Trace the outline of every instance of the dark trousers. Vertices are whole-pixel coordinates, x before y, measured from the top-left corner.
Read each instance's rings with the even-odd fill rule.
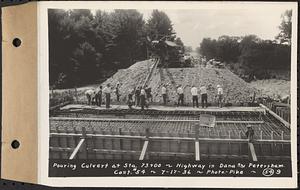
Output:
[[[116,93],[118,94],[116,94],[117,100],[118,103],[120,100],[120,94]]]
[[[183,106],[184,102],[184,94],[179,94],[178,101],[178,105],[179,105]]]
[[[202,108],[206,107],[207,109],[207,94],[202,94],[201,97],[201,102]]]
[[[199,107],[198,100],[198,96],[192,96],[193,106],[193,107],[197,106],[195,107]]]
[[[140,98],[141,109],[144,110],[145,105],[146,103],[146,99],[145,95],[141,95]]]
[[[220,94],[218,96],[218,105],[221,109],[222,108],[223,96],[224,95]]]
[[[106,98],[106,108],[110,108],[110,93],[107,93],[105,94]]]
[[[141,96],[137,95],[135,97],[135,105],[138,106],[140,105],[140,97]]]
[[[91,103],[91,96],[87,94],[86,96],[88,101],[88,105],[92,104]]]
[[[167,95],[165,94],[162,95],[163,99],[163,104],[166,105],[167,101]]]
[[[99,94],[95,96],[96,105],[101,106],[102,102],[102,96],[103,95]]]

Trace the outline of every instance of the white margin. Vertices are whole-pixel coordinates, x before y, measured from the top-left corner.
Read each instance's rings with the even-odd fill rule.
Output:
[[[298,15],[297,2],[165,2],[123,2],[116,1],[112,2],[80,2],[76,1],[70,2],[49,2],[38,2],[38,81],[38,138],[39,142],[38,165],[38,183],[51,186],[78,187],[171,187],[176,187],[187,188],[191,187],[224,188],[290,188],[297,187],[297,36],[297,20]],[[113,8],[124,9],[134,8],[143,9],[156,9],[154,8],[164,9],[237,9],[253,7],[262,8],[262,6],[280,6],[282,5],[290,5],[293,10],[292,25],[292,52],[291,75],[291,133],[292,142],[291,145],[293,176],[292,178],[243,177],[152,177],[102,177],[50,178],[48,176],[49,138],[49,117],[48,113],[49,103],[49,83],[48,60],[48,21],[47,8],[76,9],[82,9],[86,8],[93,9],[97,8],[102,9],[115,9]]]

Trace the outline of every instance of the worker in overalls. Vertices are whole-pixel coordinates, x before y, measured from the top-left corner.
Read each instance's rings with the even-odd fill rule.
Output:
[[[254,130],[251,125],[247,125],[247,129],[246,133],[245,133],[250,143],[251,142],[253,141],[254,134]]]
[[[111,90],[110,84],[106,84],[108,85],[103,89],[103,93],[105,94],[106,104],[106,108],[110,108],[110,104]]]
[[[144,110],[144,108],[146,105],[146,92],[144,88],[142,88],[140,92],[140,101],[141,109]]]

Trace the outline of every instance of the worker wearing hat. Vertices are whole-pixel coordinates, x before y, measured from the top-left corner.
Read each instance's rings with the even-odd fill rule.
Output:
[[[177,91],[178,97],[178,107],[179,105],[183,106],[184,102],[184,92],[182,87],[180,86],[182,85],[178,85]]]
[[[110,101],[111,93],[111,89],[110,84],[107,84],[105,88],[103,90],[104,95],[105,93],[105,98],[106,102],[105,100],[106,106],[106,108],[110,108],[110,103],[111,99]]]
[[[115,92],[116,96],[117,102],[120,102],[120,92],[119,91],[120,83],[118,82],[116,86]]]
[[[247,125],[247,129],[246,133],[245,133],[250,143],[251,142],[253,141],[254,131],[254,130],[251,125]]]
[[[217,85],[217,91],[218,105],[221,109],[222,108],[223,96],[223,87],[222,89],[221,85]]]

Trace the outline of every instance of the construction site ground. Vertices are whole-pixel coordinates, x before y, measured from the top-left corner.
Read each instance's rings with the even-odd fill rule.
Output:
[[[223,111],[263,111],[264,109],[260,107],[221,107],[223,108],[217,107],[211,107],[203,108],[200,106],[199,108],[195,107],[187,106],[164,106],[156,105],[152,105],[148,107],[150,108],[145,108],[146,110],[148,109],[153,110],[172,111],[172,110],[177,111],[190,111],[188,110],[195,111],[214,111],[212,112]],[[69,104],[59,109],[64,110],[73,110],[88,109],[103,110],[107,110],[103,104],[101,107],[93,105],[75,104]],[[116,104],[111,106],[109,109],[129,109],[127,105],[118,105]],[[134,107],[131,109],[135,109],[139,110],[142,108],[133,106]]]

